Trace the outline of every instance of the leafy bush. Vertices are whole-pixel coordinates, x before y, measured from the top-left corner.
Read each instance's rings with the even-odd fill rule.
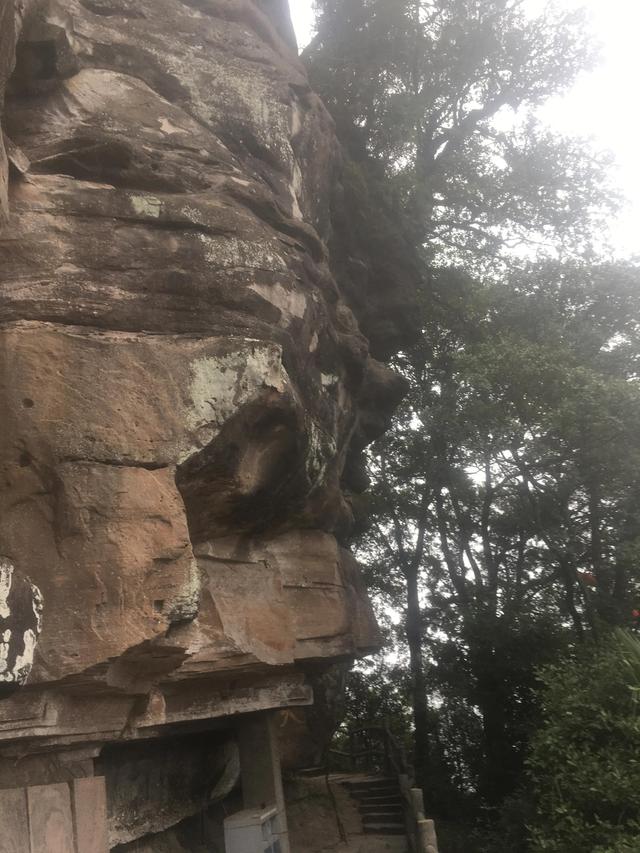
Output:
[[[629,632],[618,631],[599,646],[591,646],[570,659],[544,669],[542,675],[543,690],[542,703],[544,722],[533,740],[529,766],[535,789],[537,808],[531,832],[533,853],[640,853],[640,641]]]

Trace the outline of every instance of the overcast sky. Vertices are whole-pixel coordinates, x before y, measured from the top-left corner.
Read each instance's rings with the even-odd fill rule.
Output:
[[[560,0],[568,6],[583,5],[589,9],[593,28],[603,46],[603,62],[596,71],[583,76],[569,94],[550,103],[543,111],[543,117],[561,132],[594,137],[598,146],[613,151],[617,162],[616,179],[629,201],[628,207],[613,228],[614,241],[620,253],[640,255],[640,109],[638,105],[640,86],[640,0],[586,0],[578,5],[572,0]],[[312,0],[289,0],[300,45],[308,43],[313,19]],[[537,6],[543,0],[529,0]]]

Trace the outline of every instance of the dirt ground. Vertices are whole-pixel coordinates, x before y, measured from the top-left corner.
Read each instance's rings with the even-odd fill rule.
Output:
[[[363,835],[357,807],[342,785],[334,777],[330,782],[331,796],[324,777],[291,780],[286,786],[287,810],[292,853],[407,853],[407,842],[403,837]],[[347,840],[341,839],[340,822]]]

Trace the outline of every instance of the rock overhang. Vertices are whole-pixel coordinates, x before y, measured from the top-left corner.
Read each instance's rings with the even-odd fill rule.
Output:
[[[293,49],[286,5],[278,0],[72,0],[29,3],[0,0],[0,97],[3,134],[0,157],[0,554],[43,592],[44,626],[27,688],[0,703],[0,737],[6,748],[29,741],[33,749],[151,737],[245,712],[310,703],[306,674],[368,652],[377,644],[375,621],[352,557],[344,548],[354,521],[355,494],[367,485],[358,460],[363,449],[384,427],[402,392],[402,382],[372,356],[361,326],[391,328],[389,349],[398,346],[401,300],[389,281],[392,309],[385,313],[384,293],[354,299],[337,274],[349,259],[331,257],[329,245],[347,251],[335,234],[342,157],[331,119],[309,84]]]

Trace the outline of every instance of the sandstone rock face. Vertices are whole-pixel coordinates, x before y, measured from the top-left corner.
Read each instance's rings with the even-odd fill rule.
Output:
[[[187,724],[207,724],[246,711],[305,705],[312,701],[307,674],[370,650],[377,642],[375,624],[354,561],[345,549],[361,484],[357,456],[384,425],[402,393],[402,382],[371,356],[354,309],[375,304],[384,313],[383,299],[351,298],[333,275],[347,261],[328,256],[340,180],[340,154],[331,119],[312,91],[296,55],[288,9],[284,0],[0,0],[0,566],[33,593],[43,627],[27,686],[0,703],[0,785],[6,786],[1,766],[16,754],[33,753],[34,771],[23,782],[38,784],[41,751],[82,746],[91,761],[107,743],[168,736]],[[131,840],[146,821],[132,820],[128,829],[119,824],[113,843]],[[398,289],[391,281],[395,309],[379,327],[394,326]],[[389,335],[401,339],[400,319]]]

